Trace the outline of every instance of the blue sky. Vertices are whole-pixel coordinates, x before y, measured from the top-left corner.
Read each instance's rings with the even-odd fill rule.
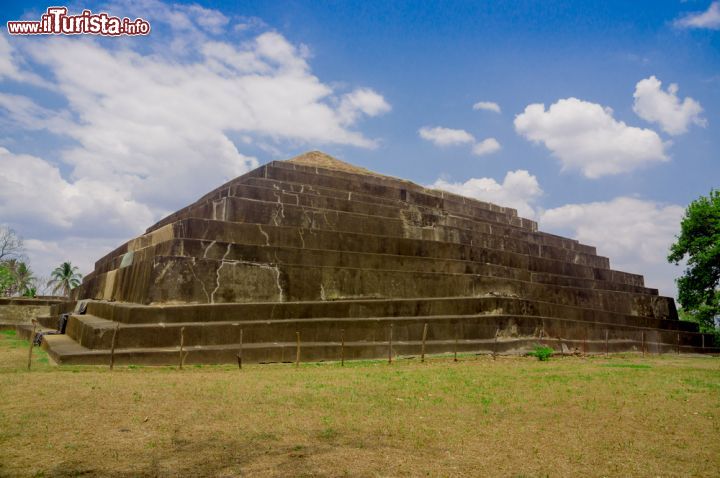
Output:
[[[518,208],[523,215],[540,221],[540,229],[573,237],[597,246],[615,268],[646,274],[646,283],[674,296],[673,278],[681,271],[663,262],[686,204],[719,185],[720,4],[707,1],[587,2],[222,2],[168,3],[148,0],[68,3],[71,13],[86,9],[151,21],[152,34],[136,38],[58,37],[0,37],[0,221],[24,236],[33,269],[43,276],[57,263],[69,258],[88,273],[93,261],[164,215],[188,203],[220,183],[259,164],[316,148],[370,169]],[[4,3],[2,21],[39,18],[48,3]]]

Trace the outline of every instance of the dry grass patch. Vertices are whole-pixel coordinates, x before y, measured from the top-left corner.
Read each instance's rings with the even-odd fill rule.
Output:
[[[422,364],[417,360],[339,364],[305,364],[298,370],[287,364],[247,366],[240,372],[232,366],[187,367],[182,371],[169,368],[117,367],[111,374],[106,367],[53,367],[37,349],[32,373],[25,372],[27,343],[0,332],[0,476],[534,476],[716,476],[720,465],[720,358],[660,357],[554,358],[547,363],[528,358],[498,358],[463,356],[457,364],[442,356]]]

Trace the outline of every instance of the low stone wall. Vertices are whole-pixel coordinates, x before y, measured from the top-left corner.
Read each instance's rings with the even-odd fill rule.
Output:
[[[38,316],[50,315],[50,307],[63,301],[57,299],[44,299],[22,298],[0,298],[0,323],[5,324],[24,324],[29,323]]]

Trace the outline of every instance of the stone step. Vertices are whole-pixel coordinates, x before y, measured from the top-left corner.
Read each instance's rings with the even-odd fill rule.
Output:
[[[484,326],[477,328],[478,336],[474,338],[452,339],[428,338],[424,347],[427,354],[451,353],[485,353],[512,354],[525,353],[541,342],[558,350],[575,350],[587,353],[641,352],[643,347],[650,353],[720,353],[720,348],[701,347],[702,333],[680,333],[628,327],[609,327],[603,324],[571,324],[553,318],[521,317],[512,319],[499,317],[497,321],[486,320]],[[301,345],[300,354],[301,361],[339,360],[342,354],[346,360],[387,358],[390,352],[395,357],[419,355],[423,347],[420,336],[402,340],[403,325],[393,325],[393,339],[391,345],[389,327],[374,341],[346,341],[341,351],[341,336],[330,341],[320,342],[305,341],[300,330]],[[61,364],[100,364],[110,362],[110,349],[90,349],[79,344],[67,335],[45,336],[43,347],[54,361]],[[180,356],[179,345],[165,347],[129,348],[115,348],[115,364],[178,365]],[[243,363],[293,362],[296,358],[297,342],[293,340],[284,342],[248,343],[242,346]],[[216,345],[189,345],[183,348],[185,364],[220,363],[236,363],[240,343]],[[500,329],[508,320],[512,320],[509,329]],[[544,331],[543,337],[536,335],[538,330]],[[413,323],[413,331],[417,333],[417,324]]]
[[[460,238],[465,244],[427,239],[396,238],[362,233],[351,233],[326,230],[255,224],[230,223],[196,218],[187,219],[131,241],[129,249],[133,251],[176,237],[198,238],[224,242],[289,246],[293,247],[404,255],[416,255],[452,259],[463,259],[480,256],[485,253],[476,248],[496,250],[539,257],[546,260],[530,260],[544,266],[536,268],[537,272],[547,272],[564,275],[579,276],[643,286],[643,276],[605,269],[604,265],[595,271],[573,261],[577,257],[572,254],[573,263],[553,259],[562,255],[556,249],[500,236],[476,233]],[[96,270],[102,272],[119,267],[123,254],[111,257],[107,256],[96,263]]]
[[[380,204],[388,204],[385,199],[374,196],[361,195],[357,193],[339,190],[335,190],[317,187],[310,189],[311,187],[298,183],[286,181],[280,181],[261,178],[250,177],[243,180],[246,184],[265,186],[275,188],[293,193],[297,191],[303,190],[308,194],[315,192],[326,194],[329,192],[336,192],[330,196],[343,198],[349,195],[354,201],[356,197],[361,201],[366,202],[381,201]],[[514,234],[527,240],[534,239],[536,244],[547,245],[565,248],[592,255],[596,255],[596,247],[583,244],[576,240],[560,236],[539,231],[524,231],[517,228],[513,228],[502,234],[507,236],[509,231]],[[464,216],[471,219],[475,218],[471,211],[454,211],[453,214]],[[407,204],[407,201],[397,200],[390,200],[397,204]],[[441,207],[432,208],[429,206],[421,206],[415,205],[416,207],[441,210]],[[215,199],[220,199],[220,196]]]
[[[158,225],[164,225],[186,217],[195,209],[203,206],[202,210],[209,209],[213,203],[217,203],[227,198],[243,198],[269,202],[275,204],[279,203],[306,207],[323,210],[348,212],[380,217],[393,218],[398,218],[418,216],[420,221],[428,221],[438,216],[448,216],[457,218],[458,223],[470,221],[485,222],[495,226],[507,226],[517,228],[517,218],[506,214],[486,210],[455,212],[451,212],[438,208],[432,208],[414,205],[401,201],[391,205],[360,201],[352,197],[352,191],[345,192],[345,197],[325,196],[308,193],[292,192],[265,186],[258,186],[241,183],[230,187],[215,199],[199,201],[162,220]]]
[[[499,295],[497,296],[522,297],[634,315],[676,318],[676,312],[671,305],[672,299],[652,295],[618,291],[586,289],[470,274],[431,273],[325,266],[301,266],[237,261],[233,262],[202,258],[159,256],[150,261],[136,261],[130,266],[105,274],[95,276],[84,283],[84,292],[88,298],[132,302],[145,304],[184,301],[192,303],[214,303],[241,302],[251,300],[276,302],[289,301],[376,298],[401,298]]]
[[[150,306],[116,302],[88,301],[87,313],[105,319],[129,324],[195,322],[216,322],[244,320],[273,320],[313,318],[317,317],[345,318],[415,316],[476,315],[480,313],[490,313],[502,315],[528,315],[556,317],[572,320],[593,322],[626,323],[639,327],[660,328],[671,330],[697,331],[697,325],[690,322],[642,316],[633,316],[536,300],[506,297],[489,296],[485,297],[457,297],[398,299],[372,299],[294,302],[251,302],[241,303],[164,305]]]
[[[151,260],[156,256],[198,257],[231,261],[246,261],[259,263],[316,266],[327,266],[390,270],[410,272],[434,272],[460,274],[474,274],[515,279],[523,281],[593,289],[612,290],[657,295],[657,290],[628,284],[590,279],[567,277],[550,273],[533,273],[529,268],[529,258],[526,256],[486,249],[475,249],[482,256],[474,256],[469,260],[431,258],[405,255],[382,254],[288,247],[265,246],[190,239],[174,239],[135,252],[133,260]],[[119,268],[120,264],[118,259],[114,267]]]
[[[450,216],[437,216],[432,218],[418,217],[398,219],[376,217],[362,214],[314,208],[240,198],[229,197],[215,203],[202,205],[188,212],[188,217],[207,218],[227,222],[295,227],[306,229],[316,229],[343,232],[371,234],[389,237],[410,238],[466,244],[472,244],[476,234],[502,235],[502,230],[496,230],[488,223],[468,221]],[[539,246],[541,255],[549,256],[556,259],[606,269],[610,267],[608,258],[550,246]]]
[[[154,226],[148,229],[148,233],[154,231],[161,226],[189,217],[208,217],[219,212],[225,213],[224,202],[229,197],[234,197],[258,200],[270,203],[276,208],[279,203],[305,206],[322,211],[352,212],[365,215],[399,219],[405,224],[412,224],[422,227],[437,224],[481,233],[514,238],[540,245],[568,249],[577,253],[596,256],[595,247],[581,245],[576,241],[540,232],[529,232],[489,218],[448,214],[444,210],[421,208],[389,208],[383,205],[381,212],[374,206],[366,203],[333,198],[335,208],[318,204],[317,198],[311,195],[304,197],[304,201],[299,201],[303,195],[296,193],[284,196],[277,191],[265,188],[265,194],[223,196],[214,201],[199,201],[167,217]],[[237,187],[247,187],[242,185]]]
[[[179,345],[181,333],[185,344],[190,346],[220,345],[238,343],[241,328],[244,343],[289,342],[295,340],[296,332],[301,331],[304,340],[314,342],[332,341],[343,335],[345,340],[353,342],[367,342],[386,341],[391,323],[395,331],[394,339],[401,341],[421,337],[424,325],[428,325],[428,340],[453,340],[456,336],[468,338],[481,337],[486,333],[488,321],[505,331],[512,330],[519,318],[531,316],[488,314],[470,315],[344,318],[321,317],[256,320],[237,319],[232,321],[123,324],[91,315],[72,315],[66,333],[81,345],[90,349],[110,349],[117,328],[116,347],[125,348],[166,347]],[[598,324],[597,322],[584,321],[580,322],[554,317],[553,320],[565,320],[565,327],[572,327],[573,331],[558,329],[557,334],[580,337],[576,329],[583,324]],[[634,323],[643,321],[631,321],[624,323],[603,322],[599,324],[610,327],[624,326],[637,327]],[[532,316],[538,318],[540,326],[531,335],[535,336],[546,335],[542,328],[543,321],[551,318]],[[676,333],[686,333],[676,329]]]
[[[284,181],[293,181],[315,186],[351,191],[374,196],[386,197],[408,202],[422,206],[445,209],[451,211],[465,207],[473,207],[479,210],[485,210],[502,213],[520,219],[523,228],[536,229],[536,222],[518,217],[515,209],[457,195],[444,191],[429,189],[406,180],[388,177],[370,177],[362,174],[348,173],[319,168],[317,169],[281,161],[274,161],[260,168],[254,176]]]
[[[182,213],[192,207],[213,200],[220,200],[233,185],[241,184],[250,181],[266,180],[263,176],[263,166],[261,168],[229,182],[205,196],[195,203],[164,219],[148,229],[148,232],[186,216]],[[578,243],[578,241],[546,233],[537,233],[538,238],[552,244],[560,242],[567,248],[576,248],[586,253],[595,254],[595,248]],[[425,206],[440,208],[452,198],[457,198],[458,204],[468,204],[472,203],[487,204],[467,198],[440,191],[435,191],[439,196],[435,198],[436,202]],[[274,181],[278,183],[284,183],[297,185],[296,191],[312,188],[319,189],[311,185],[298,183],[291,175],[282,181]],[[339,197],[350,194],[363,194],[356,191],[350,191],[346,190],[334,190],[342,193],[334,197]],[[493,211],[515,211],[511,209],[491,205]],[[403,189],[397,189],[397,200],[401,199]],[[363,200],[367,200],[370,195],[364,195]],[[417,188],[424,190],[421,186],[413,185]],[[329,191],[329,188],[320,188],[324,191]],[[408,202],[406,197],[402,202]],[[404,184],[405,182],[397,181]]]
[[[515,209],[505,207],[441,191],[428,189],[409,181],[387,177],[337,173],[339,171],[320,168],[309,168],[299,165],[294,165],[283,162],[272,162],[226,183],[200,198],[198,202],[216,200],[226,195],[228,190],[239,184],[249,184],[256,180],[261,180],[299,184],[298,192],[310,191],[339,198],[350,195],[367,202],[383,202],[387,204],[401,202],[437,208],[461,206],[467,208],[475,208],[517,217],[517,213]],[[326,181],[324,185],[298,181],[293,175],[293,171],[309,173],[316,176],[321,174]],[[274,169],[279,169],[286,177],[281,180],[271,177]],[[365,187],[369,191],[362,191],[353,186]],[[289,169],[290,175],[285,174]]]

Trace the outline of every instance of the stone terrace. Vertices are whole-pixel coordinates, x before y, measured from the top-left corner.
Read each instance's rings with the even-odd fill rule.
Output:
[[[144,235],[130,241],[96,262],[95,271],[86,277],[78,298],[90,300],[86,314],[72,316],[65,336],[49,336],[43,344],[59,363],[107,363],[116,326],[116,356],[119,363],[177,364],[181,329],[188,363],[234,362],[243,330],[243,360],[258,362],[294,360],[297,334],[301,336],[303,360],[338,360],[342,341],[346,359],[387,357],[391,341],[393,354],[410,355],[420,352],[423,330],[427,324],[427,353],[455,351],[523,353],[541,340],[559,350],[592,352],[645,350],[652,351],[716,352],[711,337],[699,334],[693,324],[678,321],[674,301],[645,286],[643,276],[612,270],[608,258],[597,255],[594,247],[538,230],[536,222],[519,217],[515,210],[435,190],[352,166],[316,151],[291,160],[272,162],[233,180],[149,228]]]

